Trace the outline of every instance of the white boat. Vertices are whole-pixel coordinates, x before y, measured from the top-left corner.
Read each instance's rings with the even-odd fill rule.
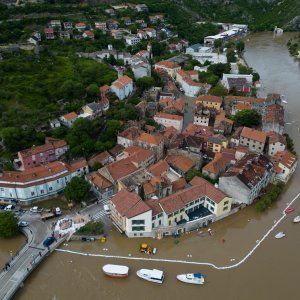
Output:
[[[105,274],[111,277],[115,277],[120,278],[128,277],[129,267],[121,265],[107,264],[103,266],[102,269]]]
[[[293,219],[294,224],[295,223],[299,223],[300,221],[300,215],[299,215],[297,216]]]
[[[285,100],[282,100],[281,99],[282,103],[286,104],[289,103]]]
[[[275,236],[276,239],[280,239],[284,237],[285,237],[285,233],[283,232],[278,232]]]
[[[186,274],[183,274],[177,275],[177,279],[182,282],[187,283],[200,285],[204,284],[205,280],[204,279],[203,274],[199,273],[190,273]]]
[[[151,270],[149,269],[141,269],[136,272],[137,276],[143,279],[151,282],[158,283],[162,284],[164,280],[164,276],[163,271],[155,269]]]

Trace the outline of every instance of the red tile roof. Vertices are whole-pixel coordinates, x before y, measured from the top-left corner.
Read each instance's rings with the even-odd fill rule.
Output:
[[[101,189],[105,189],[111,187],[112,187],[112,183],[103,176],[97,172],[92,174],[87,175],[87,179],[92,183],[96,185],[97,187]]]
[[[164,61],[157,62],[155,65],[155,66],[160,67],[168,68],[169,69],[173,69],[180,68],[180,67],[177,63],[169,61],[162,60]]]
[[[159,112],[155,114],[154,118],[168,119],[169,120],[183,121],[183,116],[176,115],[164,113],[163,112]]]
[[[70,113],[63,115],[63,118],[67,120],[68,121],[70,121],[79,117],[78,116],[75,112],[70,112]]]
[[[222,103],[222,97],[215,96],[209,95],[203,95],[199,96],[196,100],[196,104],[200,102],[200,103],[204,101],[209,102],[213,102]]]
[[[163,137],[150,134],[146,133],[142,132],[144,133],[141,133],[139,137],[137,139],[138,141],[145,142],[152,145],[158,145],[162,143],[163,141]]]
[[[162,160],[160,160],[160,161],[153,165],[148,168],[148,171],[155,176],[160,176],[164,173],[168,171],[170,167],[168,163],[166,161]]]
[[[187,184],[186,180],[184,178],[180,178],[178,179],[173,182],[172,183],[172,192],[174,193],[182,189],[184,189]]]
[[[119,88],[122,88],[129,84],[132,84],[133,82],[131,78],[126,75],[123,76],[119,78],[111,84],[114,85]]]
[[[298,157],[293,154],[290,151],[286,150],[284,151],[280,151],[275,154],[272,158],[272,161],[277,165],[279,165],[279,163],[283,164],[286,168],[290,169],[294,166],[297,161]]]
[[[124,151],[124,153],[127,153],[128,157],[132,159],[130,160],[134,163],[140,164],[148,159],[153,156],[154,158],[154,152],[148,149],[145,149],[141,147],[135,146],[128,146]]]
[[[116,181],[121,178],[130,174],[137,170],[137,169],[133,163],[132,164],[131,158],[126,158],[112,163],[106,166],[107,169],[114,180],[115,181]]]
[[[245,127],[244,127],[241,133],[240,137],[249,138],[250,140],[254,140],[259,142],[261,143],[265,143],[266,141],[267,134],[264,132],[259,131],[251,128]]]
[[[108,151],[105,151],[100,153],[96,155],[95,155],[91,158],[88,160],[88,163],[91,167],[94,163],[99,162],[102,164],[104,161],[110,159],[108,158],[112,158],[111,154],[108,153]]]
[[[131,140],[135,140],[139,137],[141,133],[143,133],[144,132],[136,127],[130,127],[126,129],[125,130],[118,134],[118,136]]]
[[[134,192],[130,192],[126,190],[128,189],[121,189],[111,200],[119,214],[123,217],[125,217],[129,219],[146,212],[152,209]]]
[[[185,173],[195,166],[195,162],[194,162],[190,159],[184,156],[180,155],[169,155],[166,157],[166,161],[171,165]]]

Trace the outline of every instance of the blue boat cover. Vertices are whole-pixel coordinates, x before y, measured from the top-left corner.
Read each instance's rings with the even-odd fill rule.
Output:
[[[203,275],[200,273],[194,273],[194,277],[197,278],[201,278]]]

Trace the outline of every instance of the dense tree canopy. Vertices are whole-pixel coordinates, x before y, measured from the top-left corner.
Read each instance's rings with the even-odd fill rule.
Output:
[[[68,201],[74,201],[78,203],[82,201],[86,201],[89,197],[90,186],[83,178],[77,177],[73,177],[69,183],[68,183],[66,188],[64,192],[64,194]]]
[[[0,215],[0,237],[6,238],[10,238],[16,236],[19,232],[18,222],[16,217],[14,213],[10,212],[1,212]]]
[[[261,122],[261,117],[259,113],[257,111],[249,109],[243,109],[236,114],[234,120],[237,124],[241,126],[254,127],[258,126]]]

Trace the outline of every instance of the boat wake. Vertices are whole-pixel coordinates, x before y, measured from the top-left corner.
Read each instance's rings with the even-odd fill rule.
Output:
[[[288,208],[299,198],[300,194],[299,192],[293,199],[285,208],[282,212],[283,214],[280,219],[276,221],[273,225],[265,234],[261,239],[256,241],[256,245],[249,251],[245,257],[238,262],[234,264],[226,266],[216,266],[215,264],[207,262],[189,261],[183,260],[167,259],[135,257],[131,256],[105,255],[107,254],[95,254],[82,252],[63,249],[56,249],[55,251],[85,256],[98,257],[129,260],[146,261],[164,262],[175,263],[187,264],[198,265],[203,265],[212,267],[218,270],[223,270],[235,268],[239,266],[245,262],[255,251],[272,232],[281,222],[287,215],[286,210]]]

